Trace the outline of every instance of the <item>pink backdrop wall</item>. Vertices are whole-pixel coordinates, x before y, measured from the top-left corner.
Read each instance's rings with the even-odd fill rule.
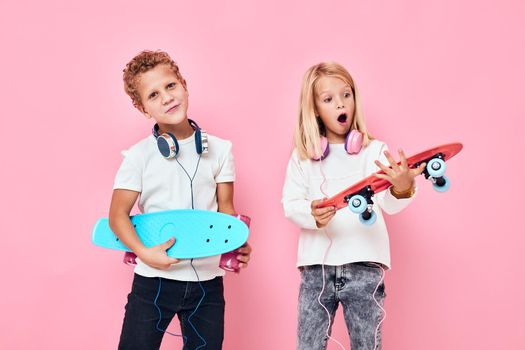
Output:
[[[141,49],[165,49],[177,60],[190,87],[190,114],[211,132],[233,141],[237,167],[236,207],[253,218],[251,241],[254,248],[252,265],[239,276],[226,276],[227,307],[225,349],[293,349],[295,342],[296,306],[299,278],[295,265],[297,229],[283,217],[280,196],[286,164],[290,153],[301,76],[309,66],[322,60],[335,60],[349,68],[360,87],[369,129],[393,148],[402,147],[410,154],[440,143],[463,141],[465,150],[450,162],[448,173],[453,182],[450,192],[440,196],[419,178],[420,196],[406,211],[388,219],[391,237],[393,268],[387,275],[387,318],[384,328],[384,349],[524,349],[523,314],[525,298],[521,259],[525,237],[520,215],[524,191],[518,179],[523,178],[525,53],[523,47],[525,5],[519,1],[414,1],[212,1],[208,2],[170,1],[62,1],[4,2],[0,4],[2,135],[0,139],[2,196],[0,230],[2,236],[0,306],[0,349],[115,349],[133,270],[120,263],[122,254],[90,245],[90,231],[96,219],[107,215],[113,177],[121,160],[120,151],[148,134],[151,125],[131,105],[122,88],[121,74],[124,64]],[[338,314],[333,336],[348,344],[342,317]],[[180,340],[167,337],[162,349],[180,349]]]

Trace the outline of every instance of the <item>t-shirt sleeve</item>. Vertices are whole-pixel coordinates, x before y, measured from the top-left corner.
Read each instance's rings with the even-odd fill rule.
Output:
[[[226,145],[224,150],[219,157],[219,169],[215,178],[215,183],[234,182],[235,180],[235,168],[234,159],[232,151],[232,144],[230,141],[226,141]]]
[[[114,183],[113,189],[123,189],[130,190],[138,192],[142,192],[142,172],[139,161],[136,156],[129,150],[121,152],[124,158],[116,175]]]

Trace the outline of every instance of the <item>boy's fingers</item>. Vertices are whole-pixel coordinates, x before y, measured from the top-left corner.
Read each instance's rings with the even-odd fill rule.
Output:
[[[175,242],[175,238],[173,237],[171,238],[167,241],[161,244],[162,248],[165,250],[169,249]]]
[[[240,255],[236,256],[236,258],[238,261],[245,263],[248,263],[250,259],[250,256],[246,255]]]
[[[251,253],[252,250],[250,245],[244,245],[238,249],[236,250],[240,253],[243,254],[247,254]]]

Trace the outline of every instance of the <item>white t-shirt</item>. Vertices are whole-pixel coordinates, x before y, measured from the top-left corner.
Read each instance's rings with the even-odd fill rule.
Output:
[[[232,146],[231,142],[208,134],[209,152],[200,158],[196,151],[194,133],[191,137],[178,141],[180,148],[177,159],[189,175],[187,175],[175,159],[166,160],[159,152],[155,137],[152,135],[142,140],[123,153],[124,159],[117,173],[113,189],[125,189],[140,192],[138,207],[142,213],[149,213],[167,210],[192,208],[192,196],[189,177],[195,176],[193,182],[193,201],[195,209],[214,211],[218,209],[216,190],[217,183],[235,181],[234,159],[231,150]],[[161,277],[175,280],[188,281],[197,281],[197,277],[190,264],[190,260],[183,260],[166,270],[154,269],[138,259],[135,273],[147,277]],[[192,260],[200,281],[208,280],[224,275],[224,271],[219,268],[220,255]]]
[[[282,199],[285,216],[300,227],[297,266],[304,266],[318,264],[337,266],[349,263],[364,261],[379,262],[390,268],[389,238],[381,209],[389,214],[395,214],[407,206],[414,197],[407,199],[397,199],[387,190],[375,195],[373,199],[377,220],[373,225],[368,226],[361,223],[358,216],[345,208],[339,210],[325,228],[318,229],[311,213],[311,201],[325,197],[330,197],[380,169],[373,163],[377,159],[384,164],[389,165],[383,153],[387,148],[385,144],[374,139],[370,144],[356,155],[349,155],[342,144],[330,144],[330,152],[326,159],[320,161],[300,160],[295,149],[288,164]],[[332,244],[323,261],[324,254],[330,243],[326,233],[332,240]]]

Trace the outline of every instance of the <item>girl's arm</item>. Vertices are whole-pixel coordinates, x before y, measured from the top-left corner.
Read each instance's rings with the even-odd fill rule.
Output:
[[[222,183],[217,183],[217,194],[218,210],[219,212],[232,215],[236,213],[233,202],[234,186],[233,182],[226,182]],[[247,267],[248,263],[250,259],[251,251],[251,246],[246,242],[243,246],[236,250],[239,254],[236,258],[239,262],[239,267],[243,268]]]
[[[133,251],[143,262],[152,267],[159,269],[167,269],[173,264],[178,262],[178,260],[170,257],[166,254],[166,250],[174,244],[175,239],[173,238],[164,243],[147,249],[140,240],[129,218],[130,212],[140,193],[135,191],[120,189],[114,189],[111,202],[109,217],[109,223],[110,227],[122,243]]]
[[[285,181],[282,194],[282,201],[285,217],[289,219],[301,228],[310,229],[318,229],[316,221],[313,215],[312,201],[308,197],[308,193],[306,175],[300,165],[296,151],[294,151],[288,164]]]

